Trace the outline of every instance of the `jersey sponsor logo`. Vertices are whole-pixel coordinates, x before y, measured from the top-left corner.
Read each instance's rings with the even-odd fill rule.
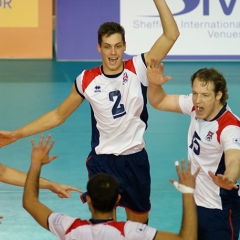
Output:
[[[233,138],[233,143],[239,146],[240,146],[240,138],[235,138],[234,140]]]
[[[94,88],[94,92],[101,92],[101,86],[96,85]]]
[[[212,140],[212,137],[214,133],[210,131],[209,131],[206,137],[205,136],[205,140],[210,141]]]
[[[123,78],[123,86],[126,82],[127,84],[128,78],[128,74],[125,72],[124,71]]]
[[[136,232],[141,234],[144,235],[146,234],[148,227],[146,224],[138,224],[137,227]]]

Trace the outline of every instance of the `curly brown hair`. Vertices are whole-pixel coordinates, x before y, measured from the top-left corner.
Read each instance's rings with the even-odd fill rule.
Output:
[[[213,91],[215,92],[215,96],[219,91],[222,92],[222,96],[220,100],[220,103],[224,105],[225,104],[227,99],[228,99],[228,92],[227,85],[226,81],[224,77],[219,71],[214,68],[203,68],[201,69],[200,69],[191,76],[191,85],[193,85],[194,80],[197,78],[201,81],[206,85],[210,83],[212,83],[214,87]]]

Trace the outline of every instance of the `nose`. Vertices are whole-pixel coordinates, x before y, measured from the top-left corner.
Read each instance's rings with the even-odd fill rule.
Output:
[[[111,54],[115,54],[116,50],[115,52],[115,47],[112,47],[111,50]]]
[[[201,95],[199,94],[197,94],[196,99],[196,103],[202,102],[201,101]]]

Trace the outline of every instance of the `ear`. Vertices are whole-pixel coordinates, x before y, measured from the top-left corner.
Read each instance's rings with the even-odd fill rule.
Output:
[[[97,48],[99,53],[101,53],[101,47],[98,43]]]
[[[116,203],[116,204],[120,201],[121,197],[120,193],[119,195],[118,193],[118,197]]]
[[[89,206],[90,204],[91,206],[92,202],[91,199],[89,195],[86,195],[86,200]]]
[[[220,101],[220,99],[221,99],[223,94],[222,93],[220,90],[216,95],[216,100]]]

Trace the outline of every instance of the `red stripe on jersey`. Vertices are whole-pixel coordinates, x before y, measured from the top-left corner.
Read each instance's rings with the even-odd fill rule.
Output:
[[[235,118],[237,117],[235,116],[229,111],[228,111],[224,114],[218,119],[217,120],[219,127],[219,128],[216,133],[217,133],[217,139],[220,144],[220,137],[221,133],[225,127],[232,125],[232,126],[236,126],[240,127],[240,123],[239,119]]]
[[[72,224],[67,230],[65,233],[66,234],[70,233],[73,230],[79,227],[87,225],[93,225],[95,224],[91,224],[91,222],[87,220],[76,219]],[[107,222],[99,223],[101,224],[111,226],[115,228],[120,232],[122,236],[125,236],[124,231],[124,227],[126,222],[118,222],[114,221],[111,221]]]
[[[131,60],[128,60],[124,62],[125,68],[126,69],[127,69],[135,74],[136,74],[136,70],[134,66],[133,59],[129,59]]]
[[[91,224],[90,222],[86,220],[76,219],[72,224],[67,230],[65,234],[67,234],[78,227],[86,225],[90,225]]]
[[[102,73],[99,66],[94,68],[93,68],[89,70],[85,70],[82,82],[82,89],[84,93],[85,90],[92,81],[98,76],[102,74]]]
[[[112,222],[108,222],[105,224],[113,227],[119,230],[122,236],[125,236],[124,229],[124,225],[125,227],[126,222],[122,222],[110,221]]]

